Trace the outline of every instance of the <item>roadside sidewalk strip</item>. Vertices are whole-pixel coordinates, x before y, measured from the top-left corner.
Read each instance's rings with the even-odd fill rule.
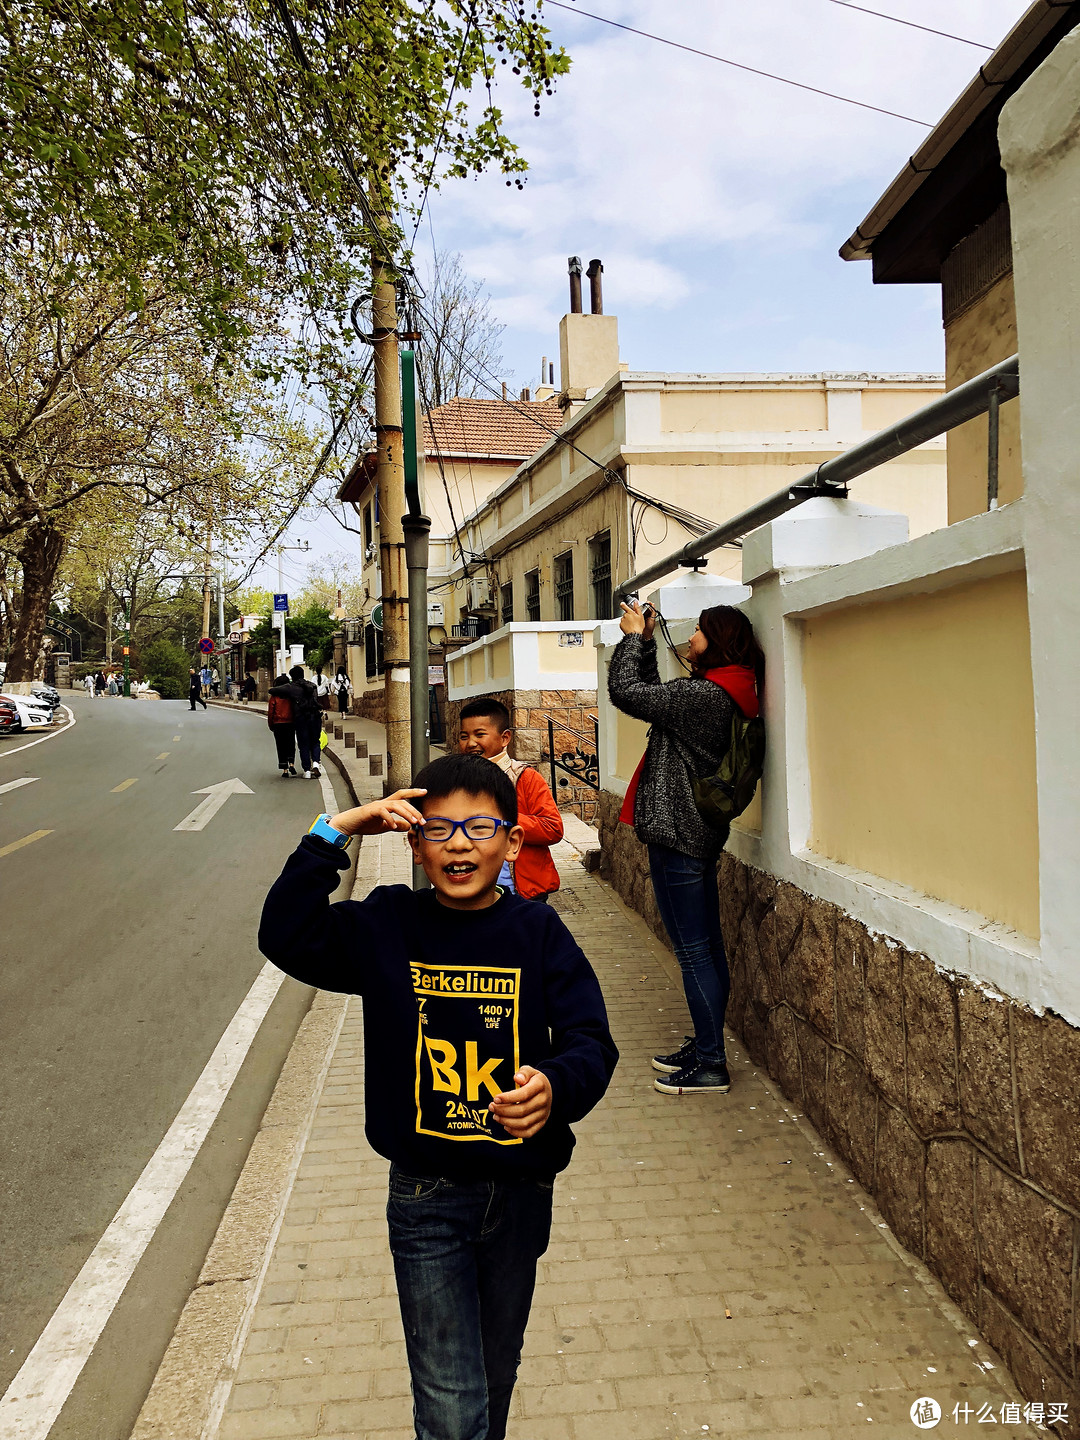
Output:
[[[130,1436],[130,1440],[215,1440],[233,1387],[296,1178],[317,1115],[325,1083],[349,1009],[349,996],[317,992],[284,1066],[242,1172],[200,1274]],[[381,844],[369,842],[361,846],[351,898],[360,899],[381,879]]]
[[[44,1440],[68,1398],[136,1267],[185,1178],[226,1097],[285,976],[267,962],[258,975],[170,1127],[150,1160],[83,1266],[0,1401],[0,1434],[7,1440]]]

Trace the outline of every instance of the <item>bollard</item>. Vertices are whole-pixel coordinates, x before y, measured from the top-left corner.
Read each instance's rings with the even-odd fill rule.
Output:
[[[356,753],[358,759],[363,759],[368,757],[368,742],[357,740],[356,745]]]
[[[355,732],[350,731],[346,731],[344,735],[344,743],[346,749],[354,749],[356,744],[356,739]]]
[[[383,755],[373,755],[369,757],[369,774],[374,777],[383,776]]]
[[[344,732],[342,725],[335,724],[333,728],[334,738],[340,741],[343,737]]]

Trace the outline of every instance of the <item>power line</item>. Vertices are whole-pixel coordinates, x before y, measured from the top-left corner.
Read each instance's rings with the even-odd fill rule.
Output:
[[[831,2],[886,20],[974,47],[992,53],[994,47],[946,32],[905,19],[853,3],[853,0],[831,0]]]
[[[921,126],[928,129],[934,128],[931,123],[817,87],[723,57],[671,39],[647,32],[608,18],[580,10],[575,6],[559,0],[546,0],[547,4],[642,37],[722,64],[812,93]]]

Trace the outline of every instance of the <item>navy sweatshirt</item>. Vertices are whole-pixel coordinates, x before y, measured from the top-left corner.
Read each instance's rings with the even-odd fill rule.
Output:
[[[596,974],[557,914],[549,908],[504,892],[488,909],[464,912],[440,905],[433,890],[414,892],[406,886],[377,887],[365,900],[328,903],[349,860],[318,837],[305,836],[266,898],[259,933],[259,948],[270,961],[298,981],[327,990],[361,995],[364,1000],[366,1136],[374,1149],[409,1173],[463,1180],[553,1175],[568,1165],[575,1140],[570,1128],[602,1099],[618,1059]],[[510,1136],[493,1118],[487,1106],[496,1094],[514,1091],[513,1074],[524,1064],[542,1071],[551,1083],[553,1100],[550,1118],[538,1134],[524,1141]]]

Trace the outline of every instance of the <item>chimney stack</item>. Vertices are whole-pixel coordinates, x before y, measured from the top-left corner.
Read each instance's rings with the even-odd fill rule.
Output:
[[[603,315],[602,284],[601,277],[603,270],[602,261],[594,258],[590,262],[587,272],[590,283],[590,298],[591,314],[598,315]]]
[[[580,257],[572,256],[567,258],[570,286],[570,313],[577,314],[582,313],[582,305],[581,282],[582,265]]]

